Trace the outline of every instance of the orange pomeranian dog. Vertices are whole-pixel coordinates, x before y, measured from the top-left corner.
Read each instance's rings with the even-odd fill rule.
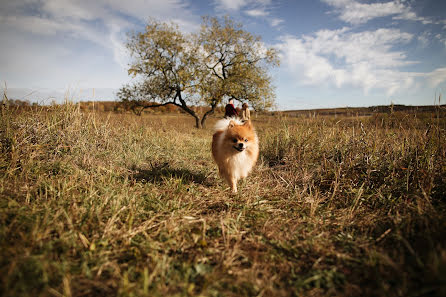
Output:
[[[257,160],[259,152],[258,139],[255,131],[250,121],[243,123],[239,120],[234,118],[224,119],[217,122],[215,128],[216,131],[213,136],[212,147],[212,155],[219,169],[220,176],[225,179],[230,186],[233,193],[237,193],[237,183],[239,179],[247,177]]]

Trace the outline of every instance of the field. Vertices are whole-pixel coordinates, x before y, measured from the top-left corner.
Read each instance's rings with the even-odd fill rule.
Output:
[[[77,105],[66,104],[31,110],[2,110],[0,124],[0,296],[446,296],[446,119],[441,108],[432,113],[407,114],[399,112],[361,117],[310,117],[260,116],[254,119],[261,143],[260,159],[252,175],[239,185],[239,193],[233,196],[217,174],[210,152],[213,118],[208,121],[208,129],[193,129],[193,119],[184,115],[136,115],[81,111]]]

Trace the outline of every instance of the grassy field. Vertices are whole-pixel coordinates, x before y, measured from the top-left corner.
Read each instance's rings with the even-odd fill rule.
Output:
[[[76,105],[67,104],[33,111],[2,110],[0,128],[0,296],[446,296],[446,120],[439,114],[410,114],[398,113],[365,117],[335,117],[298,118],[265,116],[254,119],[261,143],[260,159],[252,175],[239,186],[239,194],[233,196],[218,176],[210,154],[211,129],[193,129],[193,118],[182,115],[142,115],[103,113],[82,113]],[[209,128],[216,119],[209,119]]]

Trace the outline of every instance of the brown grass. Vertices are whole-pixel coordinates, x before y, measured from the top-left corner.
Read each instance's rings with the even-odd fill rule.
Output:
[[[445,229],[446,161],[445,119],[435,114],[399,114],[346,118],[298,118],[260,117],[254,120],[261,143],[260,161],[252,175],[239,186],[239,195],[232,195],[218,176],[210,155],[211,129],[194,130],[192,118],[182,115],[149,115],[138,117],[128,114],[82,113],[77,106],[68,104],[21,112],[3,110],[0,125],[0,295],[5,296],[408,296],[444,296],[446,292],[446,252]]]

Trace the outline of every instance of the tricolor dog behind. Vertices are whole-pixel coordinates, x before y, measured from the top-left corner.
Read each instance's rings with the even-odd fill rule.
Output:
[[[225,179],[230,186],[233,193],[237,193],[237,183],[239,179],[247,177],[257,160],[259,152],[258,138],[251,121],[243,122],[235,118],[221,119],[216,123],[212,143],[212,155],[219,169],[220,176]]]

